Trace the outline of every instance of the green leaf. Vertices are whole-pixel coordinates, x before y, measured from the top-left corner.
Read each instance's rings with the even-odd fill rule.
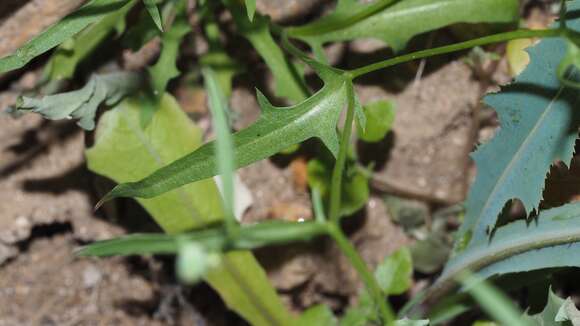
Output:
[[[256,0],[245,0],[245,4],[248,17],[248,18],[252,22],[254,17],[256,9]]]
[[[154,112],[151,122],[143,129],[140,123],[140,107],[147,98],[142,97],[125,100],[114,109],[104,113],[99,122],[94,146],[86,151],[88,168],[118,182],[137,180],[198,147],[201,143],[201,130],[191,122],[172,97],[166,95],[161,98],[158,109]],[[205,279],[218,291],[228,306],[254,325],[291,324],[292,318],[287,312],[271,286],[264,272],[251,253],[244,251],[237,251],[224,255],[219,266],[210,270]],[[170,234],[176,234],[219,221],[223,217],[220,195],[213,180],[209,179],[188,185],[152,199],[137,199],[163,229]],[[173,238],[161,235],[144,235],[139,237],[156,248],[176,252],[178,242]],[[144,242],[124,241],[128,246],[135,250],[140,250]],[[119,249],[113,240],[113,248]]]
[[[370,192],[368,182],[368,176],[357,166],[355,161],[352,157],[347,163],[341,188],[341,197],[340,216],[346,216],[351,215],[363,208],[368,200]],[[327,203],[330,199],[330,187],[332,176],[332,169],[334,162],[327,160],[312,159],[307,163],[308,180],[309,186],[313,189],[317,189],[322,197]]]
[[[44,117],[51,120],[70,119],[79,119],[77,124],[84,129],[91,130],[95,127],[95,117],[98,107],[103,103],[109,106],[113,105],[120,101],[123,97],[136,91],[141,85],[141,75],[134,73],[126,73],[122,72],[103,75],[93,75],[87,84],[79,90],[47,96],[39,99],[24,97],[20,98],[17,109],[22,110],[29,110],[40,114]]]
[[[477,166],[477,176],[466,201],[466,216],[458,234],[460,240],[472,231],[472,242],[486,238],[495,225],[499,214],[507,201],[516,198],[522,201],[527,212],[537,209],[541,198],[545,177],[552,162],[559,160],[568,163],[572,157],[580,118],[576,108],[579,102],[576,89],[565,88],[558,79],[555,69],[566,54],[567,42],[559,38],[543,40],[536,46],[529,49],[531,62],[516,79],[515,83],[503,88],[501,92],[487,96],[484,101],[498,112],[501,126],[495,137],[489,142],[481,146],[472,156]],[[580,19],[576,18],[567,22],[571,28],[580,28]],[[570,2],[570,9],[580,9],[580,2]]]
[[[256,123],[245,129],[233,134],[235,164],[236,168],[242,167],[275,154],[292,145],[314,137],[319,138],[332,153],[336,154],[338,150],[338,140],[336,128],[341,111],[346,102],[346,91],[347,83],[341,72],[311,62],[315,67],[325,83],[324,87],[311,97],[296,105],[284,108],[277,108],[271,105],[262,94],[258,91],[258,101],[262,109],[262,114]],[[118,197],[135,197],[148,198],[156,196],[189,183],[205,179],[214,176],[218,173],[214,150],[214,143],[210,142],[204,145],[197,150],[156,171],[141,181],[120,184],[111,191],[103,200]]]
[[[224,207],[226,214],[233,218],[234,206],[234,172],[235,168],[234,163],[234,151],[227,117],[229,112],[225,97],[214,72],[211,68],[207,67],[202,69],[206,90],[208,94],[209,105],[212,116],[213,125],[217,133],[216,146],[216,158],[218,161],[218,170],[221,176],[223,191]]]
[[[476,276],[475,275],[467,273],[461,276],[461,282],[468,290],[474,298],[486,312],[502,325],[527,326],[527,323],[523,321],[517,307],[501,292],[490,284]]]
[[[82,30],[89,25],[99,21],[107,15],[123,8],[130,0],[92,0],[75,12],[66,17],[56,24],[52,26],[17,50],[14,54],[4,57],[0,59],[0,73],[21,68],[37,56],[42,54],[57,46]]]
[[[49,78],[53,80],[68,79],[73,77],[78,64],[90,55],[116,28],[119,34],[122,32],[125,17],[128,11],[136,5],[136,0],[130,0],[120,9],[107,15],[97,22],[91,25],[70,39],[70,43],[67,41],[61,44],[55,51],[47,65],[47,71]]]
[[[275,83],[275,92],[277,96],[284,97],[295,103],[303,100],[310,94],[305,86],[302,74],[299,71],[297,66],[287,59],[277,43],[272,37],[269,26],[269,20],[259,14],[255,16],[252,24],[248,20],[241,7],[232,0],[227,0],[226,3],[234,18],[238,30],[252,45],[269,67],[273,75]]]
[[[515,21],[518,16],[519,4],[517,0],[483,0],[475,1],[453,0],[409,0],[403,1],[383,0],[368,4],[362,4],[355,0],[340,0],[334,12],[313,23],[303,26],[288,29],[289,35],[303,40],[316,49],[329,42],[344,41],[363,38],[369,38],[380,39],[397,51],[401,50],[413,36],[453,24],[462,22],[469,23],[489,22],[491,23]]]
[[[333,326],[337,325],[337,320],[332,311],[328,306],[320,304],[309,308],[304,312],[302,314],[298,320],[296,325],[315,326]]]
[[[393,104],[389,101],[378,101],[365,105],[363,110],[366,120],[366,128],[361,127],[359,121],[357,130],[359,138],[366,142],[377,142],[383,139],[391,129],[395,116],[395,112]]]
[[[191,27],[188,21],[184,11],[181,11],[176,18],[169,30],[163,34],[161,40],[162,44],[162,48],[160,56],[156,63],[152,67],[148,68],[151,77],[152,87],[156,96],[160,96],[165,92],[167,85],[171,79],[179,76],[180,72],[177,68],[176,63],[179,52],[179,48],[182,38],[191,31]]]
[[[158,29],[162,32],[163,32],[163,26],[161,16],[159,10],[157,6],[157,1],[155,0],[143,0],[143,2],[151,18],[155,24]]]
[[[511,273],[532,271],[547,268],[576,266],[580,268],[580,262],[577,258],[580,253],[580,204],[576,203],[540,212],[539,216],[531,223],[521,220],[510,223],[497,229],[491,241],[486,238],[475,239],[470,246],[462,252],[455,255],[447,264],[441,276],[433,286],[432,291],[436,292],[448,286],[462,271],[469,270],[476,272],[480,277],[485,278]]]
[[[528,326],[559,326],[564,324],[556,321],[556,318],[559,313],[559,310],[564,306],[565,301],[552,292],[551,287],[548,292],[548,299],[543,311],[537,314],[533,315],[523,314],[522,319],[526,321]]]
[[[386,295],[401,295],[411,287],[413,269],[410,250],[406,247],[402,247],[393,253],[380,263],[375,271],[375,277],[380,287]]]

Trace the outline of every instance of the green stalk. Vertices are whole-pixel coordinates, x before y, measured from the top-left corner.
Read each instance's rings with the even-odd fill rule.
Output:
[[[373,300],[378,307],[384,323],[387,325],[394,325],[394,314],[392,310],[389,306],[373,274],[369,270],[366,264],[354,247],[349,241],[340,228],[338,224],[330,222],[328,225],[328,233],[337,244],[341,250],[343,254],[347,257],[349,261],[356,270],[361,278],[373,299]]]
[[[354,116],[355,97],[353,85],[349,74],[345,73],[348,78],[346,87],[348,102],[347,113],[342,133],[339,154],[333,172],[331,183],[330,205],[329,220],[327,223],[327,233],[335,241],[342,252],[356,270],[372,297],[375,303],[378,307],[383,320],[388,325],[393,324],[394,318],[394,314],[388,305],[384,296],[373,275],[362,258],[340,228],[340,214],[341,192],[342,181],[347,152],[349,148]]]
[[[351,75],[355,78],[382,69],[407,62],[429,57],[455,52],[475,47],[517,39],[526,38],[536,38],[557,37],[562,36],[569,37],[575,34],[575,32],[567,29],[547,29],[537,30],[521,29],[519,30],[501,33],[483,37],[472,40],[415,52],[403,55],[357,68],[350,71]]]
[[[330,207],[329,212],[329,220],[333,223],[338,223],[340,218],[340,212],[341,194],[343,173],[347,154],[350,143],[350,138],[352,130],[352,125],[354,117],[354,89],[351,81],[349,81],[346,88],[348,102],[347,113],[342,133],[339,152],[333,171],[331,182]]]

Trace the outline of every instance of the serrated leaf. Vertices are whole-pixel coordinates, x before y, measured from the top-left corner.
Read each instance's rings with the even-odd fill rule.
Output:
[[[88,168],[118,182],[137,180],[180,156],[193,150],[201,144],[201,130],[191,122],[172,97],[166,95],[161,98],[149,124],[143,129],[140,124],[140,107],[147,97],[132,98],[121,103],[115,108],[104,113],[100,120],[96,133],[95,145],[86,151]],[[290,324],[293,319],[286,311],[270,284],[264,272],[251,253],[244,251],[236,251],[224,255],[219,266],[210,270],[205,279],[216,289],[229,307],[255,325]],[[212,179],[194,183],[152,199],[137,199],[167,233],[177,234],[221,220],[223,214],[221,209],[219,193]],[[175,252],[178,248],[175,238],[165,235],[138,235],[127,240],[122,239],[126,249],[140,250],[152,248],[167,252]],[[99,248],[120,249],[114,240],[95,247]]]
[[[120,24],[124,23],[125,14],[136,4],[136,0],[130,0],[123,7],[116,11],[108,14],[99,21],[89,26],[71,39],[71,44],[67,46],[66,42],[60,45],[55,51],[47,65],[47,71],[49,78],[53,80],[68,79],[73,77],[78,64],[92,53]]]
[[[555,321],[559,323],[565,325],[570,323],[565,322],[570,322],[574,326],[580,326],[580,312],[573,301],[569,296],[562,304],[559,309],[555,317]]]
[[[238,30],[252,45],[266,63],[271,71],[274,78],[276,95],[290,100],[294,103],[301,101],[309,95],[309,93],[304,84],[303,75],[299,70],[298,66],[287,59],[277,43],[272,37],[269,26],[269,20],[265,17],[258,14],[255,15],[253,22],[249,22],[243,11],[243,7],[231,0],[227,0],[226,3],[234,18]]]
[[[17,50],[14,54],[4,57],[0,59],[0,73],[2,73],[23,67],[35,57],[44,53],[57,46],[82,30],[89,25],[99,21],[107,15],[123,8],[130,0],[92,0],[73,13],[64,18],[59,22],[52,26]]]
[[[488,236],[488,232],[494,228],[499,214],[507,201],[516,198],[522,201],[527,212],[537,209],[540,201],[545,177],[551,164],[557,160],[569,163],[572,157],[580,119],[576,106],[580,99],[576,90],[563,87],[556,74],[556,68],[566,53],[566,41],[557,38],[544,40],[529,50],[531,62],[512,84],[504,88],[498,93],[486,96],[485,102],[497,110],[501,126],[495,137],[489,142],[483,145],[472,155],[477,167],[477,176],[466,201],[466,216],[458,233],[459,239],[463,238],[468,232],[472,232],[472,241],[479,241]],[[569,20],[569,27],[580,28],[580,19]],[[580,8],[580,2],[571,2],[570,9]]]
[[[486,238],[475,239],[469,247],[452,258],[447,264],[441,276],[432,288],[434,292],[450,283],[461,271],[470,270],[477,273],[480,277],[485,278],[511,273],[532,271],[547,268],[580,266],[580,262],[577,258],[580,254],[580,203],[575,203],[548,210],[542,211],[536,219],[529,223],[523,220],[515,221],[497,229],[491,241]]]
[[[527,325],[534,326],[564,326],[563,323],[556,321],[556,317],[560,309],[564,305],[564,300],[557,296],[550,287],[548,294],[548,299],[543,311],[537,314],[533,315],[524,314],[522,317],[523,320],[527,322]]]
[[[152,67],[148,68],[149,73],[151,77],[152,87],[154,92],[157,96],[161,96],[164,92],[170,80],[180,75],[180,72],[177,68],[176,63],[179,53],[179,49],[182,38],[191,31],[191,27],[184,12],[182,10],[178,15],[168,31],[163,34],[161,38],[162,48],[160,56],[156,63]]]
[[[338,140],[336,128],[340,114],[346,102],[346,88],[350,85],[340,71],[312,63],[325,83],[324,87],[311,97],[296,105],[284,108],[277,108],[270,104],[264,95],[258,92],[258,101],[262,109],[262,113],[258,121],[249,127],[238,132],[233,135],[235,164],[236,168],[242,167],[275,154],[292,145],[314,137],[318,137],[333,154],[338,153]],[[205,179],[214,176],[218,173],[214,149],[214,143],[210,142],[191,153],[158,170],[146,178],[140,181],[121,184],[114,188],[103,200],[118,197],[135,197],[148,198],[153,197],[189,183]]]
[[[155,24],[158,29],[162,32],[163,32],[163,26],[161,16],[159,10],[157,6],[157,1],[155,0],[143,0],[143,2],[151,18]]]
[[[288,29],[289,35],[303,40],[316,49],[329,42],[344,41],[362,38],[369,38],[380,39],[397,51],[403,49],[405,45],[413,36],[453,24],[463,22],[468,23],[491,22],[511,22],[518,18],[519,5],[517,0],[482,0],[476,1],[454,0],[409,0],[403,1],[383,0],[368,4],[362,4],[355,0],[340,0],[334,12],[313,23],[303,26]]]
[[[94,128],[96,111],[101,104],[105,104],[110,106],[115,104],[125,96],[138,90],[141,85],[141,76],[136,73],[128,73],[123,72],[103,75],[93,75],[87,84],[79,90],[47,96],[39,99],[26,97],[22,97],[17,105],[17,109],[22,110],[28,110],[40,114],[44,117],[51,120],[70,119],[79,119],[77,124],[84,129],[91,130]]]

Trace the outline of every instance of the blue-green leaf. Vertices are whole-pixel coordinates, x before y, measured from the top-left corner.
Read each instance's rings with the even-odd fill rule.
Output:
[[[466,204],[466,215],[459,232],[459,239],[463,240],[470,231],[473,235],[473,240],[486,238],[495,225],[499,214],[507,201],[516,198],[522,201],[527,212],[537,209],[541,198],[545,177],[551,164],[557,160],[569,163],[572,157],[580,120],[577,108],[580,98],[577,90],[563,87],[558,78],[555,69],[566,54],[567,48],[566,41],[558,38],[545,40],[529,50],[531,62],[527,67],[516,79],[515,83],[503,88],[501,92],[487,96],[484,101],[498,112],[501,126],[495,137],[488,143],[484,144],[472,155],[477,167],[477,176],[468,196]],[[569,27],[580,29],[580,19],[575,18],[568,21]],[[571,10],[580,9],[580,2],[574,1],[569,5]]]
[[[46,96],[39,99],[26,97],[22,97],[19,101],[17,109],[22,110],[28,110],[40,114],[44,117],[51,120],[70,119],[79,119],[77,124],[84,129],[91,130],[94,128],[96,111],[101,104],[112,105],[120,101],[123,97],[136,91],[141,85],[142,76],[136,73],[128,73],[123,72],[104,75],[93,75],[87,84],[81,89],[69,92]]]

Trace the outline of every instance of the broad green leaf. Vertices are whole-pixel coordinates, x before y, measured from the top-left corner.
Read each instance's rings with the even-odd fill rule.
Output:
[[[79,119],[77,124],[84,129],[91,130],[95,127],[95,117],[98,107],[103,103],[109,106],[113,105],[120,101],[123,97],[138,90],[141,85],[141,76],[136,73],[126,73],[122,72],[103,75],[93,75],[87,84],[81,89],[74,91],[52,95],[45,96],[39,99],[24,97],[20,98],[17,109],[22,110],[29,110],[40,114],[44,117],[51,120],[70,119]]]
[[[513,22],[518,16],[519,4],[517,0],[480,0],[476,1],[454,0],[407,0],[403,1],[383,0],[368,4],[362,4],[356,0],[341,0],[333,13],[311,24],[299,27],[292,28],[288,30],[289,35],[303,40],[308,43],[315,49],[320,49],[322,45],[329,42],[344,41],[363,38],[369,38],[380,39],[397,51],[403,49],[405,45],[413,36],[456,23],[505,22]]]
[[[395,112],[393,104],[388,101],[378,101],[365,105],[363,110],[365,117],[366,124],[365,128],[361,127],[359,122],[357,130],[359,138],[366,142],[377,142],[383,139],[391,128],[395,117]]]
[[[149,124],[143,129],[140,123],[140,107],[146,98],[125,100],[115,108],[106,112],[101,118],[96,133],[95,145],[86,151],[88,168],[121,183],[139,179],[181,156],[194,150],[201,144],[201,130],[192,123],[171,96],[165,95],[161,100]],[[264,272],[251,253],[242,251],[225,254],[219,266],[210,270],[205,279],[218,291],[228,306],[254,325],[289,325],[292,321],[270,284]],[[194,183],[151,199],[137,199],[140,203],[167,233],[176,234],[219,221],[223,216],[219,193],[212,179]],[[156,247],[170,246],[174,253],[177,249],[175,240],[155,242]],[[159,239],[168,239],[160,235],[149,235]],[[132,248],[139,249],[139,243]]]
[[[153,90],[156,96],[161,96],[164,92],[170,80],[178,76],[181,72],[177,69],[176,62],[179,53],[179,49],[182,38],[191,31],[191,27],[183,10],[178,15],[168,31],[163,34],[161,40],[162,44],[162,48],[160,56],[156,63],[151,67],[148,70],[150,74]]]
[[[47,71],[50,79],[54,80],[67,79],[72,78],[79,63],[86,58],[116,29],[119,34],[124,28],[124,20],[127,13],[136,4],[136,0],[130,0],[120,9],[108,14],[99,21],[91,25],[76,35],[71,39],[61,44],[55,51],[47,65]]]
[[[278,96],[287,98],[295,103],[303,100],[310,94],[305,86],[302,75],[299,71],[298,67],[287,59],[277,43],[272,37],[269,26],[269,21],[266,17],[256,14],[252,23],[250,22],[243,11],[243,7],[238,4],[233,0],[227,0],[226,3],[234,18],[238,30],[252,45],[266,63],[271,71],[275,81],[275,92]]]
[[[297,325],[314,326],[337,326],[338,322],[332,311],[328,306],[320,304],[309,308],[305,311],[301,315],[297,322]]]
[[[340,216],[346,216],[351,215],[364,207],[368,200],[370,193],[368,182],[368,176],[357,166],[353,158],[348,160],[343,179],[341,193],[341,197]],[[327,160],[312,159],[307,163],[308,183],[312,189],[316,189],[327,204],[330,199],[330,187],[332,176],[332,169],[334,162]]]
[[[469,233],[473,234],[472,241],[478,241],[487,237],[490,231],[494,228],[499,214],[507,201],[516,198],[522,201],[527,212],[537,209],[541,198],[545,176],[554,161],[559,160],[567,163],[571,161],[580,121],[580,117],[577,113],[577,106],[580,101],[577,90],[563,87],[556,74],[556,68],[566,53],[567,47],[566,41],[559,38],[543,40],[536,46],[529,49],[531,62],[512,84],[503,88],[500,92],[486,96],[485,102],[497,111],[501,125],[495,137],[489,142],[483,145],[472,155],[477,167],[477,176],[466,201],[466,216],[458,234],[460,242]],[[575,18],[568,21],[569,27],[580,29],[580,19]],[[580,9],[580,1],[570,2],[570,10]]]
[[[549,288],[548,295],[548,299],[543,311],[537,314],[533,315],[524,314],[522,317],[523,320],[527,322],[527,325],[532,326],[564,326],[565,324],[556,321],[556,316],[558,315],[560,308],[564,305],[565,301],[559,297]]]
[[[256,0],[245,0],[245,4],[248,17],[248,18],[252,22],[254,17],[256,9]]]
[[[163,31],[163,25],[161,17],[159,10],[157,6],[157,1],[155,0],[143,0],[143,2],[151,18],[155,24],[157,28],[161,31]]]
[[[435,292],[447,286],[464,270],[470,270],[477,273],[480,277],[484,278],[511,273],[532,271],[546,268],[580,266],[580,262],[577,258],[580,253],[580,204],[576,203],[548,210],[542,211],[536,219],[529,223],[523,220],[515,221],[497,229],[492,239],[482,238],[475,239],[469,247],[462,252],[454,256],[447,264],[441,276],[431,289]]]
[[[380,263],[375,271],[375,277],[383,292],[387,295],[401,295],[411,287],[413,269],[410,250],[406,247],[403,247],[398,250],[387,257],[386,257],[384,261]]]
[[[99,21],[111,13],[121,9],[130,1],[128,0],[92,0],[75,12],[64,18],[59,22],[49,28],[41,34],[30,41],[20,48],[13,54],[0,59],[0,73],[21,68],[34,58],[46,52],[62,43],[82,30],[89,25]]]
[[[311,97],[300,103],[291,107],[279,108],[273,107],[262,94],[258,91],[258,100],[262,110],[262,114],[256,123],[245,129],[233,134],[235,166],[239,168],[268,157],[292,145],[314,137],[319,138],[332,153],[336,154],[338,150],[338,140],[336,128],[340,114],[346,102],[346,89],[349,85],[341,72],[312,62],[325,83],[324,87]],[[156,196],[189,183],[205,179],[214,176],[218,173],[214,150],[214,142],[209,142],[195,151],[180,158],[168,165],[156,171],[143,180],[121,184],[114,188],[103,200],[118,197],[135,197],[148,198]]]
[[[467,273],[461,276],[461,282],[468,290],[473,297],[479,304],[481,308],[502,325],[523,326],[529,326],[526,322],[522,320],[521,315],[514,303],[496,288],[487,282],[472,274],[467,274]]]

